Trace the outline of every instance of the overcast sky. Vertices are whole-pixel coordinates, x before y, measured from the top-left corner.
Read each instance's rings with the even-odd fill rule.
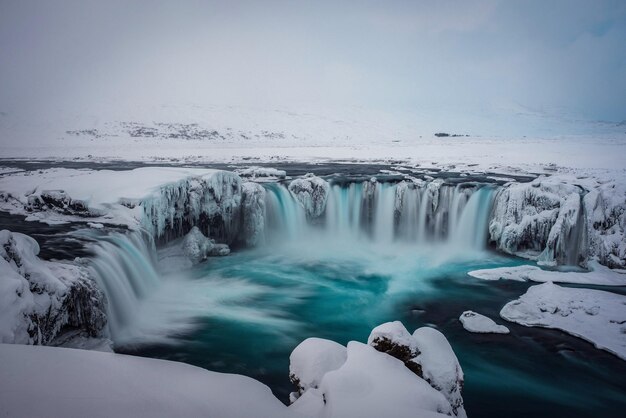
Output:
[[[367,1],[178,1],[0,0],[0,112],[30,112],[39,116],[58,109],[97,112],[100,107],[162,103],[233,104],[262,106],[285,106],[303,104],[374,107],[385,110],[418,108],[425,105],[474,107],[513,103],[540,110],[562,109],[585,118],[620,121],[626,118],[626,0],[585,0]]]

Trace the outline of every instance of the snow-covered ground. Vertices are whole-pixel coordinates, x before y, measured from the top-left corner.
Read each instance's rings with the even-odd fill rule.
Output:
[[[459,319],[465,329],[470,332],[479,333],[492,333],[507,334],[511,331],[505,326],[496,324],[492,319],[476,312],[470,311],[464,311],[459,318]]]
[[[226,417],[277,417],[361,418],[386,416],[420,418],[465,416],[459,391],[452,392],[462,406],[453,409],[447,398],[450,394],[448,386],[459,388],[462,373],[451,348],[444,336],[434,329],[420,328],[413,334],[421,351],[420,363],[425,375],[418,376],[401,361],[367,344],[352,341],[345,347],[327,340],[308,339],[295,349],[290,359],[292,379],[301,391],[288,408],[274,397],[268,387],[248,377],[213,372],[181,363],[93,351],[46,347],[0,344],[0,415],[15,417],[57,416],[70,417],[160,417],[183,416]]]
[[[506,320],[528,326],[535,326],[559,329],[589,341],[597,347],[608,351],[626,360],[626,296],[603,291],[588,289],[566,288],[549,282],[543,284],[530,287],[527,292],[518,299],[507,304],[502,308],[500,315]]]
[[[227,106],[154,106],[121,112],[114,109],[91,116],[50,115],[49,120],[29,120],[7,112],[0,117],[0,136],[4,141],[0,157],[33,159],[37,158],[101,160],[172,161],[203,163],[211,162],[280,161],[360,160],[365,161],[400,160],[416,164],[437,166],[467,164],[483,169],[508,167],[533,171],[556,166],[582,168],[623,169],[626,139],[624,127],[612,122],[589,122],[561,116],[554,117],[522,108],[510,108],[479,112],[473,115],[450,108],[391,113],[359,108],[333,108],[263,109]],[[446,133],[459,136],[437,137],[434,133]]]

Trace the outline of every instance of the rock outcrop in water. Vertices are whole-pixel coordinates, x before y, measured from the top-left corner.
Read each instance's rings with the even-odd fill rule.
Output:
[[[39,246],[35,240],[25,235],[4,230],[0,234],[0,342],[7,343],[34,344],[48,344],[65,328],[80,329],[92,337],[99,336],[106,323],[106,301],[103,293],[90,278],[87,269],[78,265],[56,262],[45,261],[38,258]]]

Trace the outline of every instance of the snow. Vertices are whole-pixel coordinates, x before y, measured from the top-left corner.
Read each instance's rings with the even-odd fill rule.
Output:
[[[62,348],[0,344],[0,367],[2,374],[0,381],[0,415],[15,417],[40,417],[47,416],[80,417],[172,417],[177,416],[200,417],[296,417],[279,400],[274,397],[268,387],[248,377],[217,373],[181,363],[108,353]]]
[[[603,291],[589,289],[567,288],[550,282],[530,287],[527,292],[518,299],[508,303],[503,307],[500,314],[503,319],[526,326],[534,326],[558,329],[588,341],[598,348],[611,352],[622,359],[626,360],[626,296]]]
[[[481,314],[471,311],[464,311],[459,318],[459,319],[465,329],[470,332],[479,333],[490,333],[507,334],[511,331],[505,326],[496,324],[492,319]]]
[[[503,267],[470,271],[467,275],[484,280],[498,280],[502,279],[520,281],[549,282],[555,282],[578,284],[588,284],[610,286],[626,286],[626,271],[622,270],[610,269],[594,261],[588,264],[593,269],[589,272],[555,271],[545,270],[533,265],[524,265],[513,267]]]
[[[255,246],[263,241],[264,236],[266,204],[265,202],[266,194],[266,190],[259,184],[252,182],[244,182],[242,185],[242,197],[241,201],[242,211],[242,234],[248,246]]]

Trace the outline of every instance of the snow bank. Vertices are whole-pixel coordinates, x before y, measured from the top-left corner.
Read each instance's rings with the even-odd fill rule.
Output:
[[[318,218],[324,212],[330,188],[329,184],[325,180],[310,173],[294,180],[289,184],[289,190],[296,198],[304,208],[309,219]]]
[[[87,270],[80,266],[58,262],[45,261],[38,258],[39,246],[35,240],[23,234],[2,230],[0,236],[0,342],[7,343],[34,344],[48,344],[66,325],[81,329],[91,336],[97,336],[106,324],[105,303],[103,294],[89,277]]]
[[[586,266],[589,259],[597,259],[601,264],[614,268],[626,267],[626,181],[622,176],[595,176],[587,177],[565,174],[558,174],[548,177],[540,177],[529,183],[522,184],[516,183],[509,184],[500,190],[497,194],[489,227],[490,237],[498,249],[508,253],[536,260],[545,265],[561,265],[565,264]]]
[[[591,342],[598,348],[608,351],[626,360],[626,296],[596,290],[586,289],[566,288],[550,283],[544,283],[530,287],[527,292],[518,299],[505,305],[500,313],[501,317],[509,321],[528,326],[535,326],[558,329]]]
[[[51,416],[74,417],[256,417],[296,417],[279,400],[274,397],[268,387],[248,377],[217,373],[181,363],[115,354],[62,348],[27,346],[0,344],[0,367],[2,374],[0,381],[0,415],[15,417],[38,417]]]
[[[471,311],[464,311],[459,318],[459,319],[465,329],[470,332],[479,333],[492,333],[507,334],[511,331],[505,326],[496,324],[493,320],[481,314]]]
[[[577,284],[589,284],[611,286],[626,286],[626,271],[611,269],[594,261],[588,264],[593,269],[588,272],[568,272],[544,270],[539,267],[531,265],[524,265],[513,267],[504,267],[471,271],[467,274],[473,277],[484,280],[497,280],[504,279],[520,281],[549,282],[557,282]]]

